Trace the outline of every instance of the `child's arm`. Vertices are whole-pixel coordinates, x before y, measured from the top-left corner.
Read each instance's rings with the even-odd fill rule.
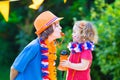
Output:
[[[15,78],[18,74],[18,71],[16,70],[12,67],[11,66],[10,75],[10,80],[15,80]]]
[[[66,60],[61,62],[61,65],[64,67],[66,67],[77,70],[86,70],[88,67],[90,63],[90,61],[85,59],[81,59],[81,63],[71,63],[70,61]]]

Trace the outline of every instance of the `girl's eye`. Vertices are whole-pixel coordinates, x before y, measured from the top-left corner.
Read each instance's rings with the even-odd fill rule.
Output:
[[[76,34],[76,32],[73,32],[73,34]]]

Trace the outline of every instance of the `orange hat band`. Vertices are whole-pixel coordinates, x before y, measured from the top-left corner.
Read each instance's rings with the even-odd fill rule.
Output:
[[[48,26],[58,18],[56,17],[55,17],[52,19],[47,23],[46,22],[46,26]]]

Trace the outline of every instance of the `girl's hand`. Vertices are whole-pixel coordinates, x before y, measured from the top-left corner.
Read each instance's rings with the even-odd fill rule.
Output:
[[[60,65],[64,67],[69,67],[71,63],[69,60],[64,60],[60,62]]]

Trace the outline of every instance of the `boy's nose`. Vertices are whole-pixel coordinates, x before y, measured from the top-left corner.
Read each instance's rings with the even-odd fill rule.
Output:
[[[60,29],[63,29],[61,28],[63,27],[59,26]]]

